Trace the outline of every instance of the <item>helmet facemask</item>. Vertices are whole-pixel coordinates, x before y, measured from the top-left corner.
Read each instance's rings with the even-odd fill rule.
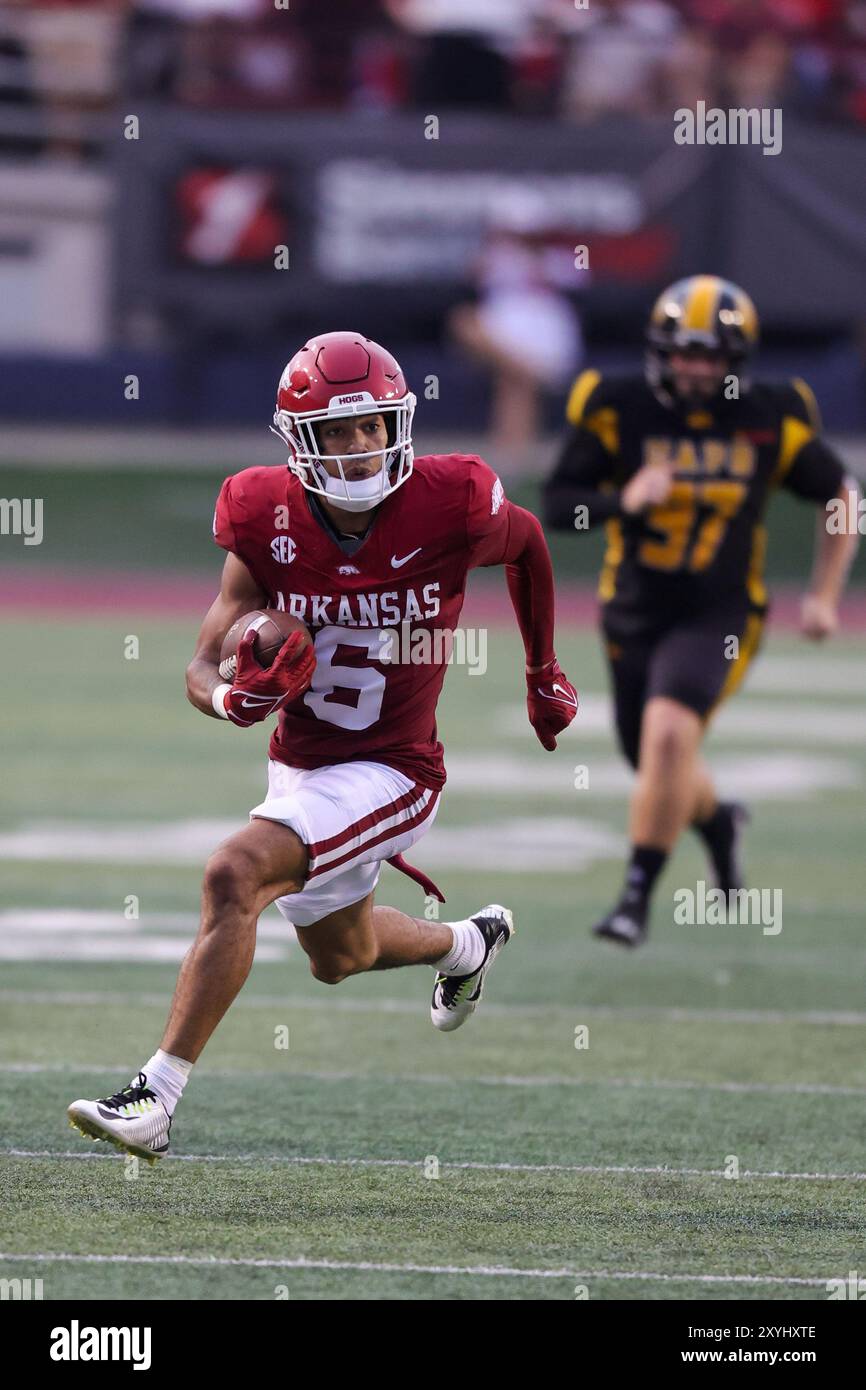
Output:
[[[744,365],[748,354],[743,349],[713,341],[696,341],[694,336],[687,341],[659,342],[649,335],[645,363],[646,379],[658,398],[667,406],[679,405],[682,409],[698,409],[709,406],[722,395],[729,375],[738,375],[740,391],[748,390],[750,383],[740,368]],[[688,356],[694,349],[718,356],[720,363],[718,386],[713,394],[697,390],[692,394],[685,395],[676,388],[674,371],[671,364],[672,357],[676,355]]]
[[[378,401],[367,391],[352,393],[351,398],[335,396],[325,409],[304,413],[276,410],[272,430],[290,446],[289,467],[306,489],[348,512],[363,512],[374,508],[406,481],[412,472],[414,456],[411,433],[416,397],[410,392],[398,400]],[[330,454],[322,451],[316,427],[327,421],[380,414],[386,425],[387,443],[385,448],[349,454]],[[379,458],[383,461],[376,473],[367,478],[350,480],[345,477],[345,467],[370,458]],[[327,471],[326,463],[337,464],[336,476]]]

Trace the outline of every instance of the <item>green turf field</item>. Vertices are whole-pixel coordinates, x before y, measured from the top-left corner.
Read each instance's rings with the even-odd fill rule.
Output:
[[[82,464],[79,468],[4,466],[3,483],[5,496],[42,497],[44,504],[44,547],[28,547],[17,543],[0,548],[0,577],[4,563],[30,567],[35,575],[48,563],[55,567],[76,568],[98,565],[128,570],[157,569],[213,573],[215,565],[210,519],[220,486],[229,469],[219,466],[209,470],[179,466],[156,470],[150,465],[118,471]],[[766,568],[771,579],[800,582],[805,578],[814,530],[814,511],[782,489],[773,496],[768,513],[771,526]],[[569,532],[548,532],[547,537],[559,579],[575,577],[594,584],[605,545],[602,527],[581,535],[579,545]],[[511,499],[539,513],[541,508],[538,479],[520,479],[507,484]],[[866,583],[866,555],[862,547],[852,572],[855,582]]]
[[[366,975],[331,989],[315,982],[277,915],[263,917],[260,955],[247,986],[205,1053],[175,1118],[172,1160],[136,1169],[66,1128],[67,1102],[116,1089],[157,1045],[180,956],[191,934],[206,847],[241,823],[264,790],[264,735],[202,719],[183,700],[183,672],[196,624],[138,619],[2,622],[3,649],[34,678],[3,732],[0,933],[2,1041],[2,1278],[43,1278],[45,1298],[542,1299],[826,1299],[825,1281],[866,1269],[863,1005],[866,778],[866,643],[843,639],[819,651],[773,635],[749,687],[722,717],[711,743],[711,762],[753,805],[748,864],[752,884],[783,891],[783,927],[674,925],[673,891],[706,875],[696,841],[681,845],[657,893],[651,945],[633,956],[589,939],[588,929],[619,888],[627,780],[610,738],[602,667],[593,635],[563,632],[559,655],[582,691],[583,710],[555,756],[542,752],[522,715],[520,644],[510,632],[491,631],[487,676],[450,671],[440,717],[452,782],[435,827],[413,858],[442,884],[454,917],[495,899],[513,905],[519,932],[491,976],[484,1006],[459,1035],[438,1035],[428,1021],[431,972],[424,968]],[[415,885],[386,867],[379,899],[420,914],[423,901]],[[123,639],[139,636],[140,660],[124,660]],[[588,768],[589,788],[574,789],[575,766]],[[289,1049],[274,1047],[279,1027],[289,1028]]]

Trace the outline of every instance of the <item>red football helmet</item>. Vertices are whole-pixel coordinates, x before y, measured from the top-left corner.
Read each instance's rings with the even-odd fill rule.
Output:
[[[413,466],[411,430],[416,398],[408,389],[400,365],[386,349],[357,333],[332,332],[310,339],[289,362],[281,375],[272,429],[290,445],[289,466],[307,489],[349,511],[364,511],[374,507],[410,477]],[[388,433],[388,449],[348,455],[326,455],[321,452],[315,426],[321,421],[334,417],[361,416],[382,413]],[[382,467],[373,477],[352,481],[345,479],[343,461],[382,457]],[[338,463],[339,477],[330,476],[324,466],[324,458]]]

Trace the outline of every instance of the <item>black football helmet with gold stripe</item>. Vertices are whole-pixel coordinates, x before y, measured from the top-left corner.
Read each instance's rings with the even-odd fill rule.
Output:
[[[748,383],[742,370],[758,341],[759,331],[758,314],[752,301],[742,288],[717,276],[700,275],[682,279],[669,286],[657,299],[651,313],[646,333],[646,374],[649,385],[664,404],[671,405],[676,401],[669,364],[672,353],[700,350],[719,354],[727,360],[730,369],[738,375],[741,389],[747,389]]]

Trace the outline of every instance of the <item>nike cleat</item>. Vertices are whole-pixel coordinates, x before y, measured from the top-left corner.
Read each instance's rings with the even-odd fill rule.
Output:
[[[97,1100],[78,1100],[68,1107],[69,1124],[86,1137],[107,1142],[124,1151],[153,1163],[167,1153],[169,1148],[171,1119],[163,1103],[147,1085],[147,1077],[142,1071],[129,1085],[111,1097]]]
[[[431,1021],[439,1031],[452,1031],[460,1027],[472,1014],[481,998],[485,977],[501,948],[509,941],[515,930],[511,910],[497,904],[492,904],[480,910],[469,919],[481,929],[487,945],[486,954],[481,966],[472,974],[461,976],[437,974],[431,1002]]]

